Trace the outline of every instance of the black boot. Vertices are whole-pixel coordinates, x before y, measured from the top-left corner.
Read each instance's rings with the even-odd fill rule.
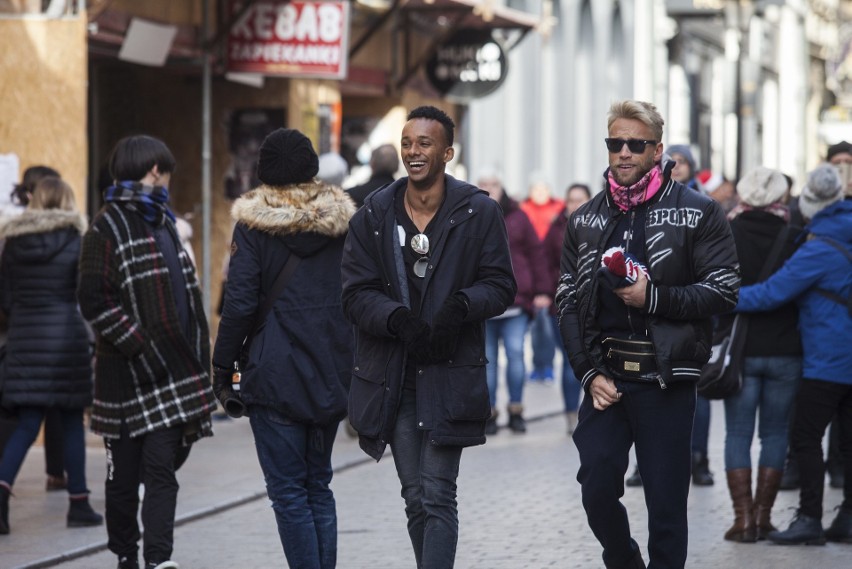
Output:
[[[777,531],[769,533],[767,539],[777,544],[786,545],[824,545],[826,542],[826,535],[823,530],[820,519],[804,515],[799,512],[791,523],[788,529],[784,531]]]
[[[825,531],[825,535],[828,541],[844,543],[852,543],[852,508],[847,508],[841,507],[837,515],[831,524],[829,528]]]
[[[715,483],[712,474],[709,470],[709,461],[707,455],[699,452],[693,452],[692,471],[692,484],[698,486],[711,486]]]
[[[637,465],[634,470],[631,476],[628,477],[625,482],[625,485],[629,487],[641,487],[643,484],[639,470]]]
[[[782,490],[791,490],[798,489],[800,484],[799,481],[799,475],[798,462],[788,454],[787,458],[785,462],[784,469],[779,489]]]
[[[509,404],[508,408],[509,418],[508,425],[510,430],[515,433],[526,433],[526,422],[522,416],[523,406],[520,404]]]
[[[486,422],[485,427],[485,435],[495,435],[498,431],[498,427],[497,423],[498,413],[497,409],[492,408],[491,415]]]
[[[71,498],[69,501],[69,508],[67,516],[67,527],[85,527],[98,526],[103,524],[103,516],[95,512],[90,505],[87,497],[81,498]]]
[[[9,520],[9,503],[10,491],[6,486],[0,485],[0,535],[6,535],[10,533]]]

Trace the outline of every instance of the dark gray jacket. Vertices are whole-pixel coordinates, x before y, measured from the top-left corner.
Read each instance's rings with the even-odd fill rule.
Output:
[[[490,413],[485,367],[484,320],[503,313],[513,301],[516,291],[503,215],[498,204],[476,187],[446,175],[447,201],[433,222],[435,230],[430,253],[431,264],[424,279],[420,316],[429,324],[448,296],[460,291],[468,300],[469,308],[456,351],[446,362],[417,365],[417,420],[420,428],[429,432],[431,444],[466,446],[484,443],[484,424]],[[407,177],[401,179],[372,194],[351,221],[343,258],[343,306],[346,317],[356,326],[356,349],[349,403],[350,420],[360,435],[361,447],[378,461],[391,437],[401,396],[406,355],[401,341],[390,333],[387,326],[389,316],[398,308],[407,304],[407,283],[405,274],[398,271],[396,259],[399,253],[393,197],[407,185]]]

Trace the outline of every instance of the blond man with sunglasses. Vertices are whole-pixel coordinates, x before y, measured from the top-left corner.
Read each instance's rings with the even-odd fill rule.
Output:
[[[683,569],[687,554],[687,498],[690,484],[691,436],[699,371],[710,355],[712,315],[730,311],[736,304],[740,278],[736,250],[725,215],[717,203],[671,178],[673,162],[663,162],[663,120],[653,104],[628,100],[612,104],[608,118],[609,167],[604,173],[605,189],[571,214],[564,239],[556,301],[561,334],[574,371],[586,391],[574,436],[581,463],[577,478],[582,486],[582,499],[590,527],[603,547],[603,559],[607,569],[644,569],[646,565],[629,528],[627,514],[621,501],[631,445],[635,445],[648,511],[648,568]],[[635,266],[644,270],[624,271]]]

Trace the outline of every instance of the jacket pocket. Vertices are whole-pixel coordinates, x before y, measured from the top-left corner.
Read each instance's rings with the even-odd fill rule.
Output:
[[[444,404],[447,414],[447,418],[451,421],[483,421],[489,418],[491,414],[491,410],[484,363],[458,364],[449,366],[446,377],[448,385],[444,391]]]
[[[353,369],[349,394],[348,407],[349,421],[359,434],[371,438],[378,437],[381,431],[385,398],[387,393],[385,373],[371,373],[357,365]]]

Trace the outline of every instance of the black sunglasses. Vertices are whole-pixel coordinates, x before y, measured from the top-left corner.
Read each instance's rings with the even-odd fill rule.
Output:
[[[616,153],[620,152],[625,144],[627,144],[629,151],[634,154],[640,154],[644,153],[647,145],[656,145],[657,141],[653,140],[610,138],[605,138],[605,141],[608,151],[612,153]]]

